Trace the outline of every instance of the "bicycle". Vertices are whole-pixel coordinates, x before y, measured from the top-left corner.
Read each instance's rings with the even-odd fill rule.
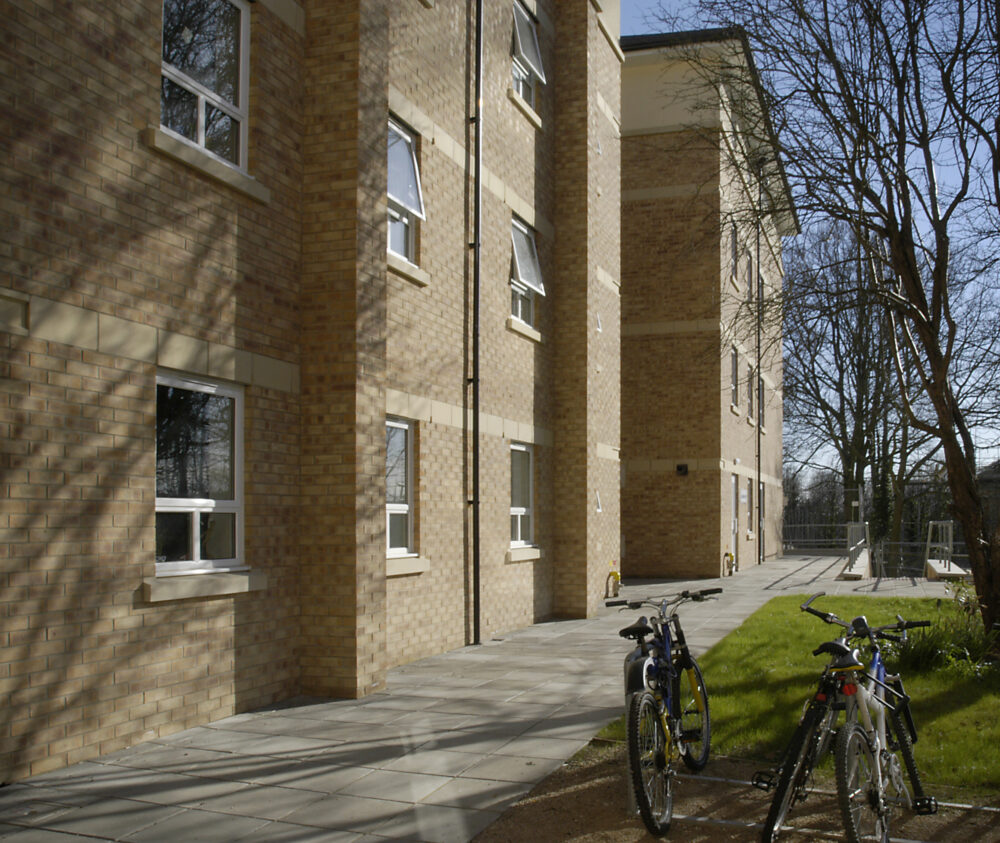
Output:
[[[897,623],[872,628],[862,615],[847,623],[832,613],[819,611],[810,605],[825,592],[819,592],[811,597],[799,608],[843,629],[843,635],[818,647],[812,655],[828,654],[830,659],[791,739],[775,777],[775,771],[757,772],[752,783],[758,788],[775,791],[763,830],[762,841],[776,841],[790,808],[808,797],[813,770],[829,749],[839,711],[845,711],[845,724],[837,733],[834,756],[838,803],[850,843],[873,840],[888,843],[890,804],[901,804],[923,815],[937,812],[936,799],[925,795],[911,747],[918,736],[900,675],[889,675],[881,658],[880,640],[903,641],[908,629],[929,626],[930,621],[906,621],[897,614]],[[859,650],[848,645],[854,641],[865,641],[871,651],[870,668],[866,672]],[[901,756],[915,794],[912,798],[904,782],[897,752]]]
[[[626,606],[632,610],[650,605],[657,613],[648,619],[644,616],[619,632],[620,637],[635,640],[637,646],[625,657],[624,674],[626,709],[627,752],[631,786],[640,815],[651,834],[661,836],[669,830],[673,807],[673,779],[676,760],[680,758],[689,769],[696,771],[703,769],[708,759],[711,735],[708,696],[699,665],[689,650],[677,611],[678,606],[687,601],[700,601],[723,591],[720,587],[696,591],[685,591],[653,600],[607,600],[606,606]],[[682,689],[681,676],[687,676],[687,692]]]

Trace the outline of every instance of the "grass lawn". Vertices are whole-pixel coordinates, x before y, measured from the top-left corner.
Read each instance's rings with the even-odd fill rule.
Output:
[[[699,659],[709,693],[713,753],[760,760],[765,767],[777,762],[797,723],[805,701],[815,689],[827,657],[811,655],[814,648],[837,635],[840,629],[798,609],[809,595],[792,595],[774,598]],[[909,669],[902,674],[919,734],[914,753],[924,782],[996,793],[1000,785],[1000,669],[987,670],[980,680],[949,668],[918,672]],[[872,626],[894,622],[897,612],[909,620],[926,619],[936,623],[953,610],[952,600],[823,596],[812,605],[822,611],[830,611],[847,620],[863,613]]]

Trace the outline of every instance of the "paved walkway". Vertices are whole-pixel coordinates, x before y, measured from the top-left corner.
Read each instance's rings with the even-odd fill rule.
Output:
[[[5,843],[68,843],[103,840],[161,843],[228,841],[359,843],[389,839],[445,843],[468,840],[579,749],[622,709],[621,663],[629,645],[615,634],[638,613],[604,609],[597,618],[538,624],[476,647],[468,647],[394,669],[389,673],[387,691],[356,701],[300,700],[263,711],[240,715],[0,789],[0,839]],[[721,584],[725,592],[716,600],[683,607],[685,631],[696,653],[704,651],[770,598],[782,593],[942,595],[944,585],[914,580],[837,582],[842,558],[789,556],[718,581],[629,582],[623,595],[634,597]]]

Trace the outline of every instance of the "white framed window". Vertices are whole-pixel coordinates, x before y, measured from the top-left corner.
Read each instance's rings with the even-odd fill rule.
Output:
[[[163,12],[161,87],[161,129],[196,146],[240,169],[246,169],[249,78],[250,11],[245,0],[164,0]]]
[[[519,443],[511,443],[511,503],[510,507],[511,539],[511,546],[523,546],[533,544],[533,451],[530,445]]]
[[[753,420],[754,414],[754,402],[755,384],[754,369],[751,363],[747,365],[747,413],[748,419]]]
[[[735,407],[739,405],[739,356],[736,347],[732,345],[731,352],[731,404]]]
[[[386,518],[387,556],[411,555],[414,551],[413,437],[414,426],[412,422],[400,419],[386,419]]]
[[[739,246],[737,236],[737,228],[735,222],[731,222],[730,229],[730,277],[734,283],[738,283]]]
[[[412,263],[416,264],[416,235],[417,221],[425,218],[416,146],[415,135],[395,121],[390,120],[388,125],[387,164],[388,234],[388,250]]]
[[[534,109],[537,85],[546,82],[537,35],[537,23],[520,1],[516,0],[513,5],[512,64],[512,88]]]
[[[746,282],[747,298],[747,303],[752,305],[754,301],[754,290],[753,267],[753,258],[749,254],[747,257],[746,272],[747,278]]]
[[[537,312],[536,296],[545,296],[545,290],[536,247],[535,232],[515,216],[512,220],[511,298],[511,316],[535,328]]]
[[[170,375],[157,375],[156,428],[156,572],[157,576],[245,569],[243,550],[243,393],[236,387]]]
[[[764,392],[765,388],[763,379],[758,374],[757,383],[757,389],[758,397],[757,402],[758,424],[763,430],[765,426],[765,396]]]
[[[753,479],[748,477],[747,482],[747,531],[752,534],[755,528],[753,518],[753,489],[754,483]]]

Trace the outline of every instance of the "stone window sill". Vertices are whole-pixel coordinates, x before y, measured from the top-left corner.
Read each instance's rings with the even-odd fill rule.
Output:
[[[388,270],[420,287],[425,287],[429,285],[430,281],[430,277],[429,273],[418,266],[391,252],[387,252],[387,266]]]
[[[263,571],[252,570],[243,572],[208,574],[195,574],[144,579],[141,589],[143,602],[154,603],[191,599],[221,597],[264,590],[267,586],[266,575]]]
[[[507,322],[507,328],[513,332],[517,333],[535,342],[541,343],[543,340],[541,333],[533,327],[522,321],[509,315]]]
[[[204,152],[195,146],[180,140],[155,127],[148,127],[141,132],[141,139],[148,147],[189,166],[217,181],[237,190],[264,204],[270,203],[270,190],[252,177]]]
[[[508,97],[511,101],[538,130],[542,130],[542,122],[541,118],[530,104],[519,94],[512,87],[508,87],[507,92]]]
[[[418,555],[405,555],[407,556],[387,557],[386,562],[386,577],[397,577],[424,573],[430,570],[430,564],[429,560]]]
[[[731,413],[738,416],[742,414],[740,409],[738,405],[730,403],[730,409]]]
[[[505,563],[509,564],[530,561],[535,561],[540,560],[543,556],[543,550],[536,546],[520,546],[509,548],[506,554]]]

